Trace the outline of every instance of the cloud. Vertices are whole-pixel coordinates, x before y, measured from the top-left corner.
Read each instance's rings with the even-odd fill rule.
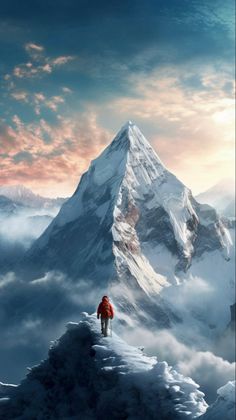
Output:
[[[63,56],[59,56],[54,58],[45,55],[45,47],[30,42],[25,45],[25,50],[29,55],[31,61],[17,65],[13,69],[12,74],[7,74],[3,77],[6,82],[10,82],[12,78],[19,79],[41,78],[42,77],[53,72],[53,70],[57,68],[65,65],[71,61],[75,59],[75,56],[67,55]]]
[[[5,154],[1,169],[0,184],[9,184],[13,179],[15,183],[23,183],[37,191],[43,193],[45,189],[54,195],[61,195],[63,190],[65,194],[72,193],[72,188],[75,188],[81,175],[87,168],[92,157],[95,158],[108,143],[111,137],[110,133],[99,125],[94,114],[88,111],[84,114],[67,118],[58,115],[58,123],[53,125],[47,123],[44,119],[40,119],[39,123],[35,123],[25,124],[18,116],[14,116],[13,120],[15,127],[10,127],[3,124],[0,129],[1,143],[0,153]],[[56,96],[51,99],[52,103],[47,105],[57,107],[61,102],[61,98]],[[44,101],[44,97],[41,93],[37,98],[38,102]],[[55,188],[58,184],[58,190]]]
[[[52,271],[48,273],[42,278],[29,282],[25,282],[16,277],[14,273],[8,273],[4,276],[0,276],[0,316],[1,342],[0,352],[1,380],[5,382],[18,382],[24,377],[27,366],[37,363],[46,356],[51,340],[57,339],[64,331],[66,323],[71,320],[78,321],[80,317],[81,312],[85,309],[92,313],[96,310],[97,298],[99,291],[95,289],[91,289],[90,284],[79,278],[77,282],[73,282],[61,273]]]
[[[138,327],[134,330],[124,331],[122,335],[125,340],[131,344],[137,346],[144,346],[144,351],[149,355],[156,355],[159,361],[166,361],[185,376],[189,376],[197,382],[200,386],[202,391],[206,394],[208,403],[212,403],[216,398],[216,390],[230,380],[234,380],[236,364],[228,362],[221,357],[217,356],[211,351],[199,351],[193,343],[187,345],[175,336],[173,331],[169,330],[157,330],[153,332]],[[181,330],[179,337],[185,337],[184,330]],[[197,339],[202,340],[201,335]],[[230,342],[233,343],[233,336]]]
[[[65,93],[72,93],[72,90],[70,88],[66,87],[62,87],[62,91]]]
[[[64,98],[63,98],[60,96],[52,96],[54,97],[50,97],[52,98],[44,102],[44,106],[45,106],[52,110],[56,112],[58,108],[58,105],[64,103]]]
[[[36,52],[40,52],[44,51],[44,47],[41,45],[39,45],[31,42],[26,44],[25,43],[25,48],[27,52],[36,51]]]
[[[27,103],[28,101],[28,93],[24,91],[15,91],[17,92],[12,92],[11,95],[14,99],[18,101],[22,101]]]
[[[74,59],[74,57],[72,56],[60,56],[56,58],[51,60],[51,64],[55,66],[58,66],[63,65]]]
[[[47,96],[41,92],[36,93],[32,93],[24,91],[14,91],[11,93],[11,97],[18,101],[24,102],[28,104],[28,105],[32,107],[33,105],[36,115],[40,115],[41,113],[42,108],[49,109],[54,112],[58,112],[58,107],[59,105],[64,103],[65,101],[63,96],[61,95]],[[65,93],[68,93],[67,89],[66,91],[62,91]]]

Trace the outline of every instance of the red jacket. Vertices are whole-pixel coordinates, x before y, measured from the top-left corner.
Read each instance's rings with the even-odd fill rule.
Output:
[[[113,318],[114,316],[114,311],[113,307],[109,301],[108,297],[106,296],[105,295],[102,299],[102,301],[99,305],[97,311],[98,318],[100,314],[101,316],[101,318]]]

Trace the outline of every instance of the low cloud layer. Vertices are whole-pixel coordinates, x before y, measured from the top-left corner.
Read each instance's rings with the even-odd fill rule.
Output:
[[[72,283],[70,279],[57,272],[51,272],[45,275],[44,277],[31,282],[24,282],[18,279],[12,271],[0,277],[0,323],[1,337],[0,360],[0,380],[4,382],[19,382],[25,375],[27,366],[34,364],[40,361],[42,357],[45,357],[51,341],[57,338],[64,332],[66,323],[70,321],[78,321],[82,311],[87,310],[92,313],[96,310],[97,300],[100,295],[99,290],[93,289],[92,291],[88,282],[84,282],[81,278],[78,283]]]
[[[125,340],[134,345],[144,347],[144,351],[150,355],[156,355],[159,361],[166,361],[184,375],[192,378],[200,385],[201,389],[206,395],[207,402],[210,403],[216,399],[216,390],[230,380],[234,380],[236,364],[214,354],[214,352],[209,350],[203,351],[198,351],[193,342],[189,347],[184,342],[185,331],[183,326],[182,331],[178,331],[179,338],[176,337],[173,331],[169,330],[155,331],[155,334],[146,330],[137,328],[135,331],[122,334]],[[233,332],[230,341],[225,340],[224,345],[230,344],[234,344]],[[199,335],[195,341],[204,339]],[[182,336],[183,341],[180,340]]]

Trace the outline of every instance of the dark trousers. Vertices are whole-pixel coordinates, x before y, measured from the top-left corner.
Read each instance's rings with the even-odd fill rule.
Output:
[[[109,320],[109,318],[102,318],[101,316],[101,327],[102,333],[104,336],[108,336]]]

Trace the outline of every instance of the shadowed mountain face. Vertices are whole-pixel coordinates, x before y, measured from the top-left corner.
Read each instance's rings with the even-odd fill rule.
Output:
[[[147,307],[161,305],[159,294],[160,290],[169,285],[169,280],[160,274],[154,266],[146,249],[148,245],[153,248],[162,244],[176,259],[175,272],[188,270],[193,258],[201,255],[205,252],[221,249],[226,255],[229,242],[226,229],[214,209],[206,205],[201,205],[194,200],[190,191],[172,174],[166,169],[155,152],[137,127],[129,121],[120,131],[112,142],[97,159],[91,162],[89,169],[82,177],[74,194],[62,207],[59,213],[39,239],[34,243],[21,262],[19,269],[24,278],[32,279],[50,270],[60,270],[76,280],[82,278],[93,285],[98,283],[101,290],[110,290],[112,295],[119,297],[120,306],[127,309],[127,300],[125,296],[131,291],[133,296],[129,303],[134,311],[136,305],[144,305],[148,301]],[[159,308],[156,316],[161,324],[168,325],[169,314],[160,314]]]

